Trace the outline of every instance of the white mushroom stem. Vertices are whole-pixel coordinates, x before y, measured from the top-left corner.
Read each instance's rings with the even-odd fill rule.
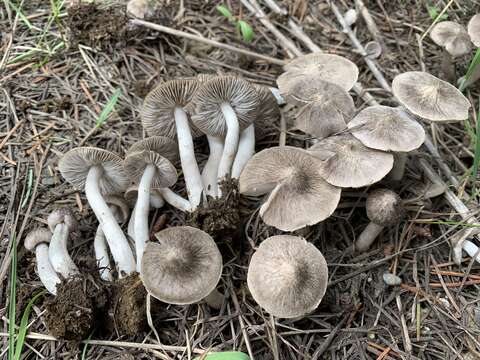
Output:
[[[209,156],[207,161],[204,167],[202,172],[202,176],[204,187],[205,193],[213,197],[217,197],[218,193],[218,185],[217,181],[218,173],[218,169],[222,156],[224,148],[224,144],[222,138],[218,137],[211,136],[207,136],[209,147]]]
[[[475,244],[468,240],[466,240],[462,242],[462,246],[460,249],[460,254],[459,258],[461,259],[461,250],[463,249],[470,257],[476,259],[474,260],[480,263],[480,257],[479,248]],[[454,246],[454,251],[457,250]]]
[[[407,159],[407,153],[403,152],[396,152],[398,153],[394,153],[394,164],[389,176],[391,180],[396,181],[401,181],[404,175]]]
[[[237,152],[232,168],[232,178],[238,179],[243,169],[250,158],[254,155],[255,151],[255,131],[254,124],[251,124],[241,133]]]
[[[225,119],[227,127],[227,131],[226,135],[224,148],[220,162],[218,170],[218,175],[217,177],[219,181],[230,175],[231,169],[237,150],[239,139],[239,125],[237,117],[235,112],[229,103],[224,103],[220,106]]]
[[[157,190],[162,196],[167,203],[176,208],[182,211],[186,212],[190,212],[193,210],[191,205],[189,201],[188,201],[171,190],[172,189],[166,188],[162,188]]]
[[[206,296],[203,300],[206,304],[213,308],[218,310],[221,309],[224,299],[224,295],[220,293],[217,289],[214,289],[210,294]]]
[[[165,203],[165,201],[161,195],[158,191],[159,190],[152,190],[150,193],[150,206],[157,209],[163,207]],[[135,237],[134,230],[135,216],[136,210],[136,206],[134,206],[128,223],[127,232],[128,235],[133,241]],[[185,201],[188,205],[189,206],[190,204],[186,199]]]
[[[127,230],[127,234],[130,238],[132,240],[136,239],[135,238],[135,230],[134,230],[136,210],[136,204],[133,209],[128,223]]]
[[[363,252],[368,250],[374,241],[381,232],[384,227],[373,222],[370,222],[360,235],[355,243],[355,249],[359,252]]]
[[[79,274],[78,268],[73,261],[68,252],[67,246],[70,230],[66,223],[60,223],[55,226],[51,240],[48,250],[48,256],[51,264],[53,268],[56,272],[61,274],[64,278],[68,278]]]
[[[119,269],[119,277],[123,276],[122,272],[128,275],[135,271],[135,260],[132,252],[130,248],[126,237],[101,194],[99,186],[99,182],[103,169],[99,166],[95,166],[90,168],[86,181],[85,192],[90,205],[101,225],[113,257]]]
[[[45,243],[41,243],[36,246],[35,250],[38,276],[45,287],[50,294],[56,295],[56,286],[61,283],[61,281],[50,262],[49,257],[49,246]]]
[[[186,112],[181,108],[177,107],[174,112],[180,157],[182,170],[184,175],[186,188],[191,206],[194,210],[200,203],[203,189],[203,184],[202,179],[197,162],[195,157],[193,140]]]

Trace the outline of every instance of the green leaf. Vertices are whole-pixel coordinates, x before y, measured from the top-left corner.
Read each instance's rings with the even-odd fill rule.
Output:
[[[109,115],[113,110],[121,94],[121,90],[119,87],[114,93],[113,95],[102,111],[98,118],[96,122],[96,127],[98,128],[102,126],[105,122],[107,119]]]
[[[17,265],[17,252],[16,237],[14,233],[11,242],[11,254],[12,260],[11,260],[10,283],[9,306],[8,316],[9,318],[8,330],[9,336],[8,342],[9,346],[8,351],[8,360],[14,360],[15,342],[15,329],[16,307],[16,287]]]
[[[245,353],[234,351],[228,351],[230,352],[225,352],[209,353],[208,355],[195,358],[194,360],[246,360],[250,360],[249,355],[248,357]]]
[[[437,7],[435,6],[428,6],[427,8],[429,15],[430,16],[432,20],[436,20],[439,14],[439,11]],[[443,13],[439,20],[445,20],[448,18],[448,14],[447,13]]]
[[[252,27],[246,22],[242,20],[239,20],[237,24],[243,39],[246,43],[250,43],[253,40],[254,34]]]
[[[228,7],[224,6],[226,5],[220,4],[222,5],[218,5],[216,8],[219,13],[230,21],[234,21],[234,18],[231,12]]]

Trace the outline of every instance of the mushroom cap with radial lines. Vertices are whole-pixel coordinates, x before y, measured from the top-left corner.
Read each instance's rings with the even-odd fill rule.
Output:
[[[147,243],[142,259],[140,276],[145,287],[152,296],[163,302],[180,305],[193,303],[201,300],[211,293],[216,287],[221,276],[223,263],[221,255],[213,239],[207,233],[192,227],[182,226],[164,229],[155,235],[159,242],[151,242]]]
[[[257,115],[255,121],[255,137],[259,138],[263,137],[268,129],[272,127],[275,122],[279,120],[280,116],[280,110],[276,99],[268,87],[260,85],[253,85],[257,91],[259,99],[259,104],[257,110]]]
[[[132,153],[143,151],[145,150],[157,152],[158,153],[173,163],[179,160],[178,144],[173,140],[165,136],[152,136],[136,142],[128,149],[127,154]]]
[[[72,210],[68,208],[58,208],[50,213],[47,219],[49,229],[53,232],[57,224],[66,224],[70,231],[75,231],[78,227],[78,223]]]
[[[405,108],[415,115],[427,120],[436,121],[463,120],[468,119],[468,111],[471,105],[468,99],[455,87],[449,83],[439,79],[429,73],[417,71],[413,71],[400,74],[395,77],[392,83],[392,90],[394,95]]]
[[[401,198],[394,191],[387,189],[377,189],[368,194],[366,202],[366,209],[368,218],[375,223],[382,226],[387,226],[395,224],[401,220],[405,213]]]
[[[471,49],[471,42],[468,34],[464,26],[452,21],[443,21],[436,24],[433,28],[430,34],[431,39],[438,45],[444,47],[447,52],[453,57],[466,55]]]
[[[250,292],[257,303],[272,315],[283,318],[290,318],[302,316],[313,311],[320,303],[326,291],[328,280],[328,269],[327,264],[322,254],[314,245],[299,237],[287,235],[277,235],[264,240],[253,255],[248,268],[247,282]]]
[[[319,222],[329,217],[334,211],[339,203],[341,191],[340,189],[327,183],[321,176],[321,162],[302,149],[287,146],[268,148],[254,155],[248,162],[240,176],[239,183],[240,194],[256,196],[271,192],[260,209],[260,215],[265,223],[285,231],[293,231]]]
[[[151,188],[167,188],[175,184],[177,180],[177,173],[175,168],[168,159],[153,151],[146,150],[134,153],[129,153],[124,160],[124,167],[126,172],[132,181],[139,182],[145,170],[148,165],[154,165],[155,169],[155,173],[151,184]]]
[[[327,182],[335,186],[346,188],[350,187],[355,188],[367,186],[379,181],[389,173],[393,166],[394,159],[392,154],[377,150],[368,148],[357,139],[350,134],[344,134],[326,138],[320,141],[308,149],[308,152],[322,161],[320,174]]]
[[[348,124],[351,133],[366,146],[370,148],[384,151],[403,152],[408,152],[419,148],[423,143],[425,139],[425,132],[423,128],[417,121],[413,119],[400,108],[395,108],[384,106],[372,106],[366,108],[356,115]]]
[[[119,195],[108,195],[104,197],[105,202],[111,207],[114,206],[120,210],[119,213],[121,220],[120,222],[123,223],[127,221],[129,217],[130,213],[130,211],[129,207],[127,203],[123,197]]]
[[[150,136],[165,136],[175,140],[176,137],[176,127],[174,113],[176,108],[184,108],[188,105],[198,88],[198,82],[193,79],[178,79],[165,82],[159,85],[151,91],[146,97],[140,112],[143,126]],[[202,135],[198,130],[191,126],[192,136],[198,136]]]
[[[277,80],[278,86],[282,94],[292,94],[291,90],[294,85],[299,82],[310,84],[314,84],[318,81],[325,81],[336,84],[348,92],[357,81],[359,72],[357,67],[354,63],[347,59],[338,55],[319,53],[311,53],[294,59],[284,66],[286,72],[281,75]]]
[[[51,231],[45,228],[38,228],[29,232],[26,237],[24,241],[24,246],[27,250],[32,251],[34,250],[36,246],[42,243],[46,243],[46,244],[50,243],[52,235]]]
[[[257,92],[253,86],[247,81],[238,77],[228,76],[217,76],[205,82],[200,86],[188,108],[192,111],[192,121],[196,127],[206,134],[212,136],[225,136],[227,132],[227,125],[221,109],[221,104],[229,104],[233,109],[237,117],[240,128],[240,132],[254,122],[257,116],[257,108],[259,104],[259,97]]]
[[[469,35],[472,42],[476,47],[480,47],[480,14],[475,14],[470,20],[468,24],[467,29]]]
[[[122,193],[126,189],[129,183],[123,167],[123,160],[117,155],[109,151],[93,147],[79,147],[71,150],[64,154],[59,163],[59,169],[64,179],[78,189],[84,189],[86,181],[90,168],[98,166],[103,170],[99,183],[100,192],[103,194]]]

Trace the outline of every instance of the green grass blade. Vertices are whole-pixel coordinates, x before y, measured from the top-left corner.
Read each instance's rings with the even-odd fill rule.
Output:
[[[105,122],[107,119],[109,115],[113,110],[121,94],[121,89],[119,88],[117,89],[116,89],[113,95],[102,111],[98,118],[96,122],[96,127],[98,128],[102,126]]]
[[[465,85],[472,75],[476,67],[479,66],[480,62],[480,48],[478,48],[471,62],[470,63],[466,74],[462,80],[460,86],[459,85],[459,90],[463,92],[464,88],[465,90]]]
[[[84,346],[82,351],[81,360],[86,360],[86,356],[89,343],[87,341],[84,345]],[[89,335],[87,339],[88,340],[90,340],[93,335],[94,331],[92,331]]]
[[[471,180],[473,184],[474,189],[476,189],[476,183],[478,171],[480,163],[480,109],[480,97],[479,100],[479,106],[477,114],[476,123],[476,134],[474,160],[472,168],[471,176]]]
[[[23,200],[21,204],[21,208],[24,208],[27,204],[31,194],[33,183],[33,169],[29,169],[28,171],[27,190],[27,191]]]
[[[11,7],[12,7],[24,24],[31,30],[34,28],[30,21],[28,19],[23,13],[20,8],[19,8],[11,1],[9,1],[10,8]]]
[[[244,353],[235,351],[230,351],[226,352],[217,352],[209,353],[208,355],[195,358],[194,360],[244,360],[248,360],[250,359],[248,355]]]
[[[14,233],[11,242],[11,258],[10,284],[9,307],[9,311],[8,315],[9,319],[8,331],[9,335],[8,343],[9,347],[8,352],[8,360],[14,360],[15,346],[15,330],[16,308],[16,287],[17,265],[17,254],[16,237]]]

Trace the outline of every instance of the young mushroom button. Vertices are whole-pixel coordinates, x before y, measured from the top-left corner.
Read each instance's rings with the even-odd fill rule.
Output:
[[[249,289],[255,301],[270,314],[283,318],[292,318],[306,315],[316,309],[320,303],[326,291],[328,280],[328,269],[327,264],[322,254],[314,245],[299,237],[286,235],[271,236],[262,242],[252,257],[248,269],[247,281]]]

